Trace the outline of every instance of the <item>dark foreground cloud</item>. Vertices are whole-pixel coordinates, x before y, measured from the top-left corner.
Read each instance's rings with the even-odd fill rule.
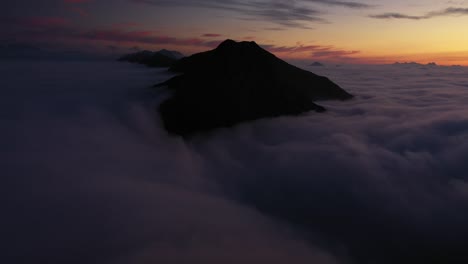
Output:
[[[345,263],[466,263],[468,238],[468,164],[468,121],[466,117],[468,94],[467,69],[462,67],[394,66],[325,67],[317,69],[357,96],[349,102],[320,102],[330,110],[324,114],[309,113],[301,116],[259,120],[196,137],[189,142],[167,135],[154,112],[154,108],[167,94],[146,91],[147,86],[167,78],[167,73],[125,64],[43,64],[4,63],[1,69],[8,73],[0,80],[2,124],[0,161],[4,180],[1,186],[0,204],[3,209],[0,224],[3,263]]]
[[[427,13],[424,15],[416,16],[418,15],[408,15],[401,13],[385,13],[373,15],[371,15],[368,17],[379,19],[405,19],[416,20],[429,19],[437,17],[448,16],[461,16],[468,15],[468,8],[462,8],[451,7],[438,11],[434,11]]]
[[[2,263],[198,263],[283,263],[291,260],[297,263],[337,263],[334,257],[321,249],[312,247],[292,229],[248,206],[243,205],[227,195],[211,173],[216,166],[181,139],[168,137],[161,128],[154,112],[154,94],[147,91],[149,86],[168,77],[165,73],[125,64],[99,63],[84,63],[10,62],[0,65],[1,70],[9,73],[1,81],[2,92],[1,173],[3,177],[0,197],[2,212],[0,223],[2,253],[0,259]]]

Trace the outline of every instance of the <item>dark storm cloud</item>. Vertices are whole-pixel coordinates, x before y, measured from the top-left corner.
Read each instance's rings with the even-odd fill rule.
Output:
[[[416,20],[429,19],[437,17],[450,16],[459,16],[468,15],[468,8],[462,8],[450,7],[443,10],[437,11],[433,11],[420,16],[412,15],[408,15],[401,13],[385,13],[381,14],[371,15],[368,17],[379,19],[405,19]]]
[[[309,5],[310,3],[334,6],[340,6],[350,8],[367,8],[371,6],[357,2],[325,0],[288,1],[279,1],[271,0],[253,1],[231,0],[218,1],[210,0],[171,1],[157,0],[129,0],[136,3],[142,3],[160,6],[183,6],[209,8],[235,12],[246,16],[247,19],[264,20],[276,23],[284,26],[293,27],[305,27],[303,23],[310,22],[318,22],[322,23],[327,21],[322,17],[323,12]]]

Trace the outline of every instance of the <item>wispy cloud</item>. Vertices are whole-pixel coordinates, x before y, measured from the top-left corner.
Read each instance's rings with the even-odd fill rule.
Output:
[[[82,39],[96,40],[133,43],[147,44],[158,45],[168,45],[191,46],[198,46],[207,47],[211,46],[208,42],[203,39],[199,38],[178,38],[156,34],[155,32],[149,31],[135,31],[113,30],[93,30],[95,31],[79,32],[74,37]]]
[[[75,4],[84,3],[94,1],[92,0],[63,0],[64,3]]]
[[[348,1],[322,0],[281,1],[275,0],[259,0],[255,1],[247,0],[186,0],[188,1],[176,0],[171,1],[163,0],[128,0],[132,2],[161,6],[183,6],[201,8],[219,9],[225,11],[234,12],[242,15],[246,19],[250,19],[267,21],[289,27],[294,27],[309,28],[305,25],[310,22],[319,23],[324,23],[328,21],[321,16],[325,13],[316,8],[315,4],[333,6],[339,6],[349,8],[368,8],[372,6],[360,2]]]
[[[74,6],[73,7],[69,7],[68,9],[73,12],[77,14],[82,17],[87,17],[89,16],[89,12],[86,9]]]
[[[400,13],[390,12],[386,12],[388,13],[384,13],[375,15],[371,15],[368,17],[379,19],[407,19],[418,20],[426,18],[427,17],[421,16],[416,16],[408,15]]]
[[[282,31],[286,30],[286,28],[280,27],[266,27],[268,28],[264,28],[264,30],[275,31]]]
[[[184,50],[188,49],[197,51],[201,51],[214,48],[224,40],[222,35],[217,33],[205,33],[198,36],[181,38],[163,34],[161,32],[150,30],[133,30],[134,26],[139,25],[134,23],[120,23],[116,24],[111,28],[99,28],[92,30],[87,30],[83,29],[63,18],[55,17],[30,17],[19,19],[4,19],[0,20],[5,25],[17,32],[17,36],[21,37],[25,40],[29,40],[50,41],[55,40],[78,41],[86,41],[92,43],[97,42],[118,47],[145,46],[176,47],[176,49]],[[345,50],[329,45],[305,45],[301,43],[287,46],[272,45],[266,41],[258,40],[259,44],[264,48],[273,53],[285,58],[296,58],[300,57],[304,58],[330,60],[338,60],[347,59],[360,52],[352,50]],[[251,40],[255,38],[254,36],[245,36],[243,40]]]
[[[62,0],[64,4],[65,4],[67,9],[76,14],[77,14],[82,17],[88,17],[89,15],[89,11],[80,5],[81,4],[92,2],[95,0]]]
[[[211,41],[201,38],[178,38],[167,36],[155,31],[137,30],[129,30],[129,25],[136,25],[132,23],[125,23],[117,24],[111,29],[105,29],[85,30],[74,25],[67,19],[59,17],[26,17],[24,18],[6,18],[0,19],[2,24],[15,31],[17,36],[27,39],[53,40],[57,39],[74,40],[108,41],[109,42],[125,44],[130,43],[134,44],[159,45],[168,45],[191,46],[212,47]]]
[[[448,7],[450,8],[447,8],[442,10],[429,12],[423,15],[409,15],[401,13],[393,12],[383,13],[381,14],[371,15],[368,17],[379,19],[405,19],[416,20],[429,19],[437,17],[448,16],[459,16],[468,15],[468,8],[467,8]]]
[[[284,46],[266,45],[262,45],[262,47],[273,53],[280,54],[286,57],[292,56],[298,53],[301,57],[319,60],[332,61],[341,61],[355,59],[351,56],[361,52],[357,50],[345,50],[329,45],[300,45]]]
[[[25,28],[30,29],[38,29],[45,28],[49,29],[54,28],[65,27],[70,25],[70,21],[66,18],[62,17],[42,16],[36,16],[32,17],[10,18],[7,17],[0,19],[0,22],[4,25],[9,25],[17,27]]]
[[[208,37],[210,38],[215,37],[219,37],[223,36],[221,34],[213,33],[206,33],[201,36],[203,37]]]
[[[369,8],[373,7],[373,5],[371,5],[363,3],[351,1],[344,1],[324,0],[306,0],[306,2],[329,5],[336,6],[340,6],[350,8],[354,8],[358,9]]]

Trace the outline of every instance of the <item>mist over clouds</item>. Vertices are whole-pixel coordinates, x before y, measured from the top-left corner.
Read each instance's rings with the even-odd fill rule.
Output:
[[[309,113],[296,117],[282,117],[256,121],[198,136],[188,142],[164,132],[154,107],[169,94],[162,90],[154,91],[148,88],[170,76],[163,70],[148,69],[134,65],[96,62],[24,63],[0,64],[1,110],[2,128],[0,135],[2,176],[0,203],[3,210],[0,220],[1,263],[287,263],[463,263],[467,261],[468,184],[466,158],[468,154],[468,120],[466,116],[468,96],[468,68],[412,65],[352,66],[313,68],[314,72],[325,75],[357,97],[346,102],[319,102],[330,110],[324,114]]]

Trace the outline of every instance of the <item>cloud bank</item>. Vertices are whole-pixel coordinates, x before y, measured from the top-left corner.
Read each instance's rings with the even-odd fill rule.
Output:
[[[385,13],[373,15],[371,15],[368,17],[379,19],[401,19],[420,20],[446,16],[461,16],[468,15],[468,8],[449,7],[449,8],[444,9],[442,10],[429,12],[423,15],[418,16],[416,15],[408,15],[401,13]]]
[[[3,127],[0,136],[3,183],[0,188],[0,204],[3,210],[0,220],[2,262],[9,263],[274,263],[463,263],[467,261],[468,184],[466,158],[468,154],[468,124],[466,108],[468,81],[467,68],[412,65],[322,67],[313,70],[327,76],[355,95],[356,99],[346,102],[320,102],[330,110],[324,114],[311,113],[296,117],[282,117],[256,121],[198,136],[189,142],[167,135],[154,112],[157,104],[167,95],[163,90],[149,91],[146,87],[170,77],[165,72],[126,64],[98,63],[18,63],[1,64],[1,70],[8,73],[0,81],[2,92],[0,107]]]

